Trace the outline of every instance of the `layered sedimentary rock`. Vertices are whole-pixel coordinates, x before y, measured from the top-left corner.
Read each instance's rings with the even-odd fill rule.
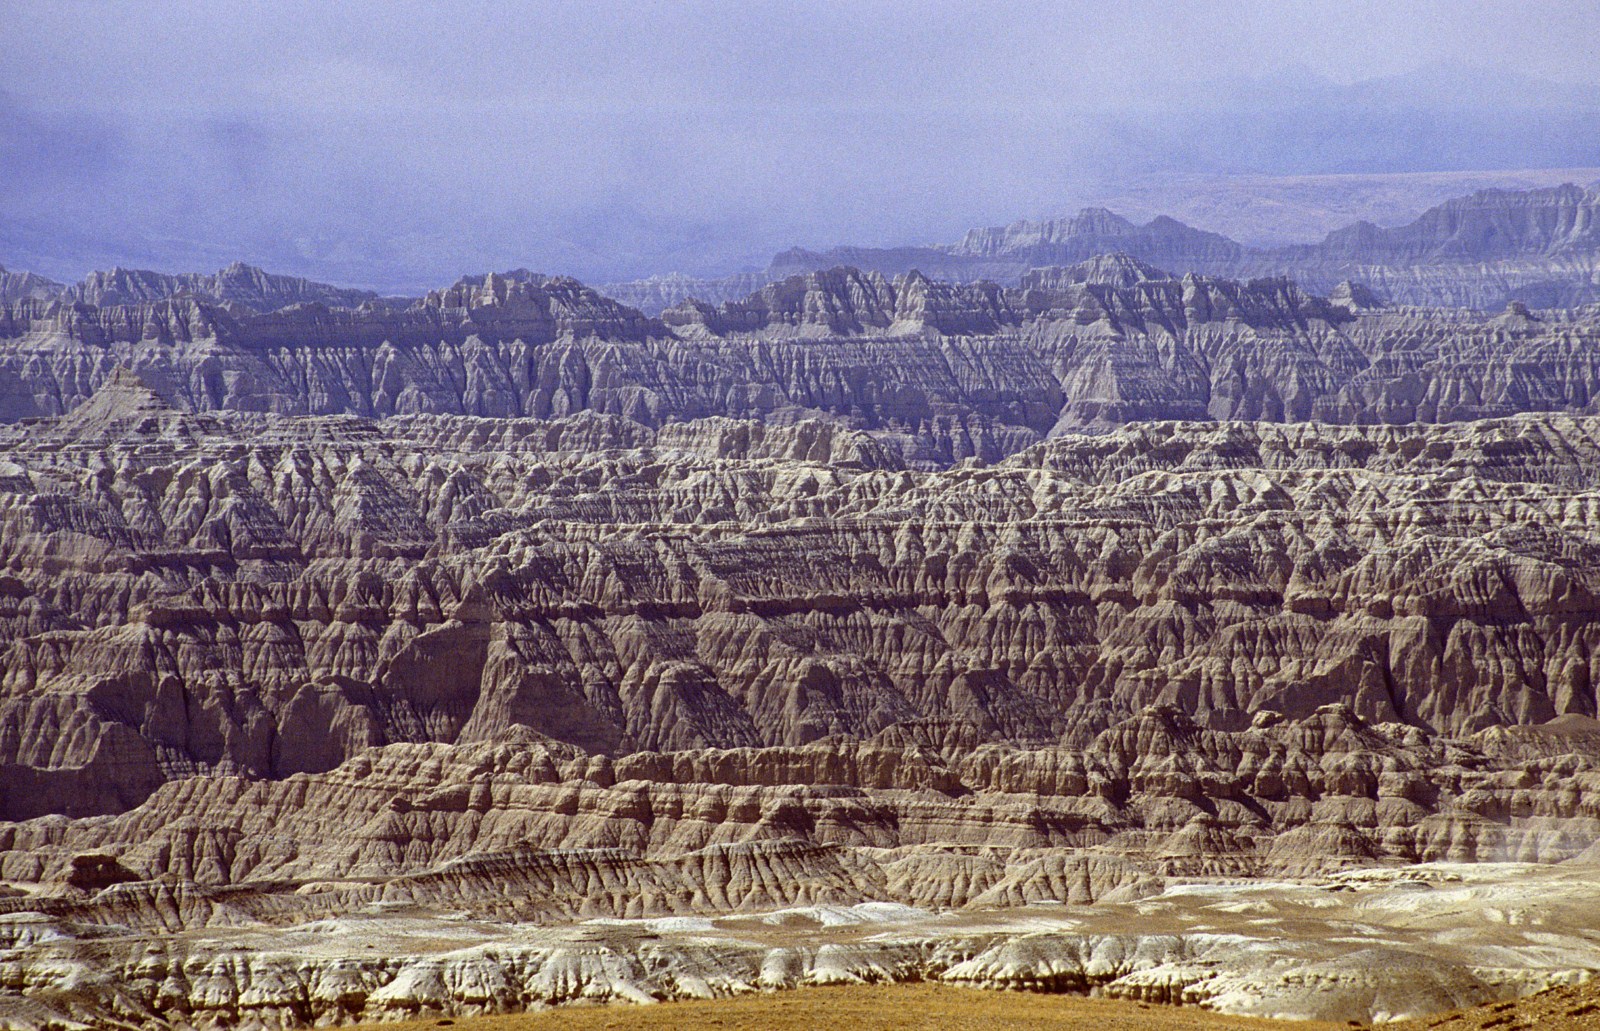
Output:
[[[1205,730],[1174,706],[1153,706],[1114,724],[1081,746],[951,745],[952,727],[937,727],[943,751],[926,744],[930,726],[898,727],[861,742],[841,738],[800,746],[597,755],[510,724],[493,743],[399,743],[360,751],[333,768],[268,779],[238,775],[189,776],[168,782],[127,812],[95,818],[0,824],[0,877],[34,892],[0,900],[0,912],[35,912],[80,922],[140,924],[151,906],[187,926],[331,917],[388,901],[464,906],[485,917],[546,924],[582,918],[681,916],[878,900],[939,910],[1139,899],[1183,878],[1316,876],[1382,862],[1556,862],[1586,858],[1600,825],[1596,804],[1595,720],[1568,716],[1552,726],[1447,738],[1400,725],[1367,724],[1336,703],[1295,721],[1273,714],[1238,732]],[[308,723],[293,729],[304,740],[321,731]]]
[[[1590,412],[1595,404],[1597,316],[1593,309],[1533,313],[1521,305],[1491,317],[1450,310],[1386,307],[1366,289],[1346,284],[1319,298],[1282,279],[1241,282],[1196,276],[1176,278],[1127,257],[1106,257],[1073,268],[1036,270],[1016,289],[838,269],[796,277],[719,306],[687,301],[653,320],[572,280],[520,273],[474,277],[408,305],[337,308],[305,303],[262,314],[189,298],[111,307],[31,301],[0,305],[0,418],[59,415],[82,403],[124,365],[182,409],[369,416],[429,414],[551,418],[588,410],[656,427],[715,415],[783,422],[818,415],[873,434],[914,463],[943,464],[972,457],[994,462],[1056,431],[1150,419],[1244,419],[1354,423],[1469,420],[1535,411]]]
[[[1002,257],[1021,258],[1033,266],[1070,264],[1108,253],[1128,253],[1160,266],[1188,269],[1200,266],[1214,267],[1237,262],[1244,256],[1245,248],[1221,235],[1198,230],[1162,215],[1141,226],[1103,208],[1089,208],[1072,217],[1033,223],[1021,220],[1003,228],[974,229],[950,249],[951,253],[981,259]]]
[[[1569,184],[1524,190],[1486,189],[1433,206],[1409,223],[1385,228],[1363,220],[1328,233],[1320,242],[1255,248],[1162,214],[1141,225],[1102,207],[1087,208],[1072,216],[972,229],[958,242],[934,246],[791,248],[775,255],[764,270],[700,278],[675,273],[604,285],[601,292],[651,316],[690,300],[715,305],[741,299],[769,284],[845,265],[895,278],[913,272],[952,282],[992,281],[1013,286],[1034,268],[1071,265],[1111,254],[1125,254],[1180,275],[1187,273],[1234,278],[1287,277],[1310,292],[1325,293],[1349,279],[1396,304],[1499,310],[1514,300],[1541,309],[1600,303],[1600,184]],[[321,303],[335,308],[394,303],[373,293],[274,274],[237,262],[213,274],[172,274],[115,268],[67,286],[27,273],[0,271],[0,303],[28,299],[100,306],[150,304],[189,297],[263,313],[296,304]]]
[[[1349,260],[1388,265],[1453,261],[1476,262],[1527,256],[1593,255],[1600,247],[1600,191],[1570,184],[1531,191],[1486,190],[1436,206],[1406,226],[1385,229],[1364,221],[1332,233],[1308,255],[1323,260]]]
[[[417,894],[329,918],[292,920],[281,908],[268,920],[247,914],[261,889],[236,889],[215,910],[227,920],[174,933],[129,933],[132,927],[170,927],[172,900],[201,895],[193,888],[165,891],[162,906],[134,907],[134,886],[108,889],[79,912],[120,909],[116,930],[40,913],[12,919],[4,926],[14,946],[0,956],[7,987],[0,1009],[10,1026],[272,1027],[471,1015],[563,1004],[724,998],[802,986],[911,982],[1056,993],[1089,993],[1141,1003],[1137,1018],[1158,1027],[1183,1020],[1156,1007],[1182,1003],[1238,1014],[1364,1022],[1439,1011],[1580,982],[1600,956],[1588,934],[1599,905],[1590,869],[1558,872],[1517,865],[1432,864],[1400,870],[1355,871],[1298,882],[1184,884],[1134,899],[1069,908],[1054,900],[1008,910],[936,912],[889,902],[792,906],[758,913],[634,919],[599,918],[558,926],[531,925],[462,910],[459,898]],[[329,886],[308,883],[292,899],[312,900]],[[635,1015],[612,1013],[606,1023],[632,1024]]]
[[[1429,938],[1423,967],[1405,967],[1428,926],[1392,897],[1374,963],[1352,963],[1329,923],[1292,949],[1283,937],[1368,868],[1450,862],[1592,863],[1599,827],[1600,417],[1551,414],[1434,425],[1161,422],[1006,446],[993,463],[924,461],[883,416],[805,418],[752,391],[770,420],[686,417],[740,348],[748,369],[772,368],[778,354],[871,355],[901,378],[934,346],[958,383],[955,340],[1039,339],[1041,310],[1203,341],[1219,325],[1282,350],[1299,333],[1335,356],[1353,324],[1407,319],[1351,289],[1319,300],[1280,282],[1218,285],[1116,261],[1045,276],[1018,292],[840,271],[715,309],[687,305],[657,323],[567,281],[508,275],[461,281],[386,325],[519,334],[524,352],[563,355],[547,391],[592,376],[561,417],[352,416],[239,411],[261,384],[224,365],[218,405],[174,406],[178,364],[298,315],[247,318],[188,301],[188,339],[118,339],[129,322],[95,322],[104,354],[160,354],[165,381],[113,366],[92,396],[63,415],[0,429],[0,931],[0,1012],[15,1023],[288,1024],[500,1009],[577,999],[676,997],[847,979],[938,979],[1359,1019],[1479,1001],[1556,982],[1600,961],[1570,918],[1541,915],[1539,950],[1498,930]],[[579,356],[652,353],[678,416],[637,421],[593,401],[626,382],[619,373],[577,372]],[[1500,350],[1582,331],[1582,320],[1509,316],[1455,323]],[[1191,910],[1192,881],[1297,879],[1250,903]],[[886,913],[929,924],[907,938],[829,930]],[[299,352],[327,369],[351,313],[320,310],[330,342]],[[1063,915],[1059,904],[1104,906],[1103,925]],[[377,376],[403,397],[416,372]],[[1059,422],[1060,398],[1029,417]],[[442,364],[436,382],[474,382]]]
[[[765,286],[773,278],[764,272],[744,272],[726,276],[706,278],[675,274],[658,275],[636,280],[608,283],[598,287],[600,292],[642,312],[652,315],[691,299],[712,304],[741,299]]]
[[[701,747],[797,746],[831,736],[1025,745],[1075,744],[1152,704],[1174,705],[1206,726],[1236,731],[1265,709],[1302,719],[1326,703],[1346,703],[1359,719],[1453,734],[1595,712],[1596,449],[1594,420],[1559,417],[1444,426],[1371,427],[1163,424],[1040,444],[996,465],[920,472],[874,437],[815,420],[783,426],[715,419],[652,428],[611,415],[554,420],[283,418],[175,411],[130,373],[120,373],[94,400],[61,420],[9,430],[0,523],[7,658],[2,704],[9,814],[118,812],[171,777],[202,771],[267,777],[331,768],[367,746],[403,741],[490,740],[518,723],[596,754]]]

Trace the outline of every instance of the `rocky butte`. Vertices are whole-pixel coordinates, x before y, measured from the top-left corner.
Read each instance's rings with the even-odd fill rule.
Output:
[[[492,1012],[571,1002],[715,996],[817,983],[918,980],[1202,1004],[1227,1012],[1364,1021],[1419,1015],[1580,980],[1599,967],[1600,755],[1600,310],[1510,305],[1495,314],[1394,304],[1353,283],[1317,295],[1285,280],[1171,274],[1124,254],[1029,271],[1014,287],[834,268],[792,276],[720,305],[688,300],[649,317],[566,278],[492,273],[401,303],[231,266],[214,277],[116,272],[0,305],[0,1020],[13,1027],[279,1027]]]

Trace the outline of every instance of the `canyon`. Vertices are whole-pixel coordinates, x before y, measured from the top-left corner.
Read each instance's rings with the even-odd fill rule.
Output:
[[[0,1019],[14,1027],[280,1027],[498,1012],[571,1002],[715,997],[811,984],[918,981],[1078,992],[1260,1015],[1366,1021],[1408,1017],[1582,981],[1600,962],[1591,932],[1600,794],[1600,414],[1594,402],[1600,310],[1511,307],[1493,314],[1393,304],[1354,282],[1314,295],[1286,280],[1175,276],[1127,255],[1104,255],[999,286],[839,268],[797,275],[720,305],[685,301],[650,317],[569,279],[519,272],[468,277],[412,302],[318,294],[316,286],[242,269],[155,300],[142,276],[100,276],[98,300],[21,298],[0,307],[0,929]]]

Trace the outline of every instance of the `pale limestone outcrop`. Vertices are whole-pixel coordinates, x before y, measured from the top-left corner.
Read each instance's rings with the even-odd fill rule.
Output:
[[[1438,864],[1396,871],[1367,871],[1298,883],[1180,884],[1134,901],[1068,908],[1055,901],[1009,910],[942,914],[892,903],[821,904],[697,918],[598,919],[556,927],[536,927],[419,900],[374,904],[343,915],[284,924],[237,911],[208,927],[145,935],[79,925],[70,918],[33,913],[0,918],[7,949],[0,955],[0,1017],[13,1027],[285,1027],[497,1013],[560,1004],[719,997],[820,984],[923,981],[1028,991],[1087,992],[1157,1004],[1199,1004],[1228,1013],[1362,1022],[1423,1014],[1581,981],[1600,956],[1588,934],[1597,905],[1592,877],[1504,865],[1477,868]],[[108,907],[125,888],[103,893]]]

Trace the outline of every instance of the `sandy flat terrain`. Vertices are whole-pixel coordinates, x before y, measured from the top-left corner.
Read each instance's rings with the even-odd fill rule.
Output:
[[[1220,1015],[1195,1007],[1175,1007],[1070,996],[982,990],[931,984],[807,988],[724,1000],[679,1002],[640,1007],[571,1007],[527,1014],[463,1019],[445,1025],[455,1031],[610,1031],[662,1029],[715,1028],[731,1031],[905,1031],[936,1028],[945,1031],[989,1031],[993,1029],[1052,1029],[1056,1031],[1222,1031],[1226,1029],[1297,1029],[1326,1031],[1343,1025],[1312,1022],[1288,1022]],[[433,1031],[442,1022],[429,1020],[397,1025],[370,1025],[376,1031]]]
[[[398,1025],[370,1025],[388,1031],[432,1031],[443,1026],[455,1031],[616,1031],[628,1029],[720,1028],[729,1031],[783,1031],[787,1029],[869,1031],[939,1028],[951,1031],[1048,1028],[1075,1031],[1209,1031],[1271,1028],[1277,1031],[1329,1031],[1351,1025],[1306,1021],[1283,1021],[1223,1015],[1202,1009],[1080,997],[980,990],[932,984],[822,987],[753,995],[726,1000],[677,1002],[645,1007],[570,1007],[523,1014],[477,1018],[421,1020]],[[1385,1031],[1586,1031],[1600,1030],[1600,983],[1557,987],[1533,996],[1401,1022],[1375,1025]]]

